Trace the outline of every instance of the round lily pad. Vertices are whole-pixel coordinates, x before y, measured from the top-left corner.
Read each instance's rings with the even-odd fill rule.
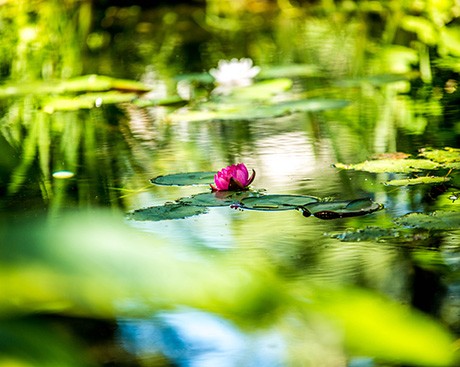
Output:
[[[214,176],[217,172],[189,172],[187,173],[179,173],[159,176],[151,179],[150,182],[157,185],[168,186],[187,186],[204,185],[208,185],[214,182]]]
[[[181,219],[192,216],[207,213],[208,209],[205,207],[199,206],[186,205],[178,203],[179,204],[167,204],[160,206],[155,206],[136,210],[128,215],[129,218],[138,221],[155,221],[177,219]]]
[[[368,198],[363,198],[350,201],[335,201],[311,203],[306,205],[301,208],[304,216],[308,216],[312,215],[321,219],[335,219],[349,217],[359,216],[371,213],[382,209],[383,205],[375,202]]]
[[[318,202],[319,199],[315,197],[303,195],[265,195],[259,196],[249,197],[241,200],[241,208],[246,209],[258,210],[265,211],[270,211],[293,210],[299,207],[304,206],[310,203]]]
[[[179,202],[185,204],[190,205],[207,207],[228,206],[232,204],[240,202],[244,198],[246,198],[252,194],[247,191],[238,192],[224,191],[219,191],[215,192],[211,192],[201,193],[188,197],[179,199]]]

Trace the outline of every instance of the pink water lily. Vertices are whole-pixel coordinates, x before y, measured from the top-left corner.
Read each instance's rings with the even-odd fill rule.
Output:
[[[253,169],[250,177],[248,171],[248,170],[242,162],[238,164],[234,164],[224,168],[218,172],[214,177],[215,185],[210,185],[213,191],[235,191],[246,190],[253,181],[255,177],[255,172]]]

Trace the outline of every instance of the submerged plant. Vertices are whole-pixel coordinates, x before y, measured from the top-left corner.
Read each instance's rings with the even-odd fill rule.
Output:
[[[227,166],[215,174],[214,179],[215,185],[212,184],[210,185],[213,191],[235,191],[246,190],[253,181],[255,177],[255,172],[253,169],[250,177],[247,167],[242,163]]]
[[[248,58],[239,59],[234,58],[229,61],[225,60],[219,60],[217,68],[212,68],[209,72],[215,79],[217,85],[224,88],[239,87],[248,86],[252,84],[252,79],[260,72],[260,68],[257,66],[253,66],[253,61]]]

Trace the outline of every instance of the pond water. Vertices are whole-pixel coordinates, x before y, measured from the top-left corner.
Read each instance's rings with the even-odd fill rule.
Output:
[[[2,56],[0,163],[1,200],[0,295],[0,365],[213,366],[404,366],[454,366],[460,328],[460,256],[459,203],[460,119],[456,68],[435,68],[444,58],[427,59],[425,44],[412,45],[406,28],[389,39],[392,12],[383,5],[363,9],[353,3],[335,8],[294,5],[289,2],[247,1],[239,5],[209,1],[205,5],[145,8],[139,6],[102,8],[75,1],[65,5],[46,0],[42,4],[2,5],[0,19],[12,23],[5,47],[14,57]],[[164,209],[185,199],[196,205],[196,194],[211,193],[209,185],[154,185],[152,178],[176,173],[215,172],[234,163],[242,163],[257,173],[247,194],[312,196],[322,204],[345,201],[345,216],[334,203],[302,216],[302,206],[283,211],[276,207],[249,208],[239,199],[221,206],[206,203],[193,215],[171,220],[167,212],[150,213],[151,207]],[[209,71],[222,60],[249,58],[260,71],[248,87],[234,86],[220,93]],[[390,180],[437,176],[437,183],[396,184]],[[389,160],[381,170],[339,166]],[[394,170],[392,164],[409,158],[417,161]],[[414,165],[428,158],[431,169],[414,169]],[[369,210],[369,203],[379,203],[378,211]]]

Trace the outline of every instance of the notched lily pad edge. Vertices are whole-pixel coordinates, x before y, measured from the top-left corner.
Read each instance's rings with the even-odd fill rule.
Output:
[[[163,205],[153,206],[135,210],[127,214],[127,219],[138,221],[156,221],[178,219],[184,219],[193,216],[203,214],[205,214],[210,210],[206,207],[200,206],[188,205],[181,203],[167,203]]]

